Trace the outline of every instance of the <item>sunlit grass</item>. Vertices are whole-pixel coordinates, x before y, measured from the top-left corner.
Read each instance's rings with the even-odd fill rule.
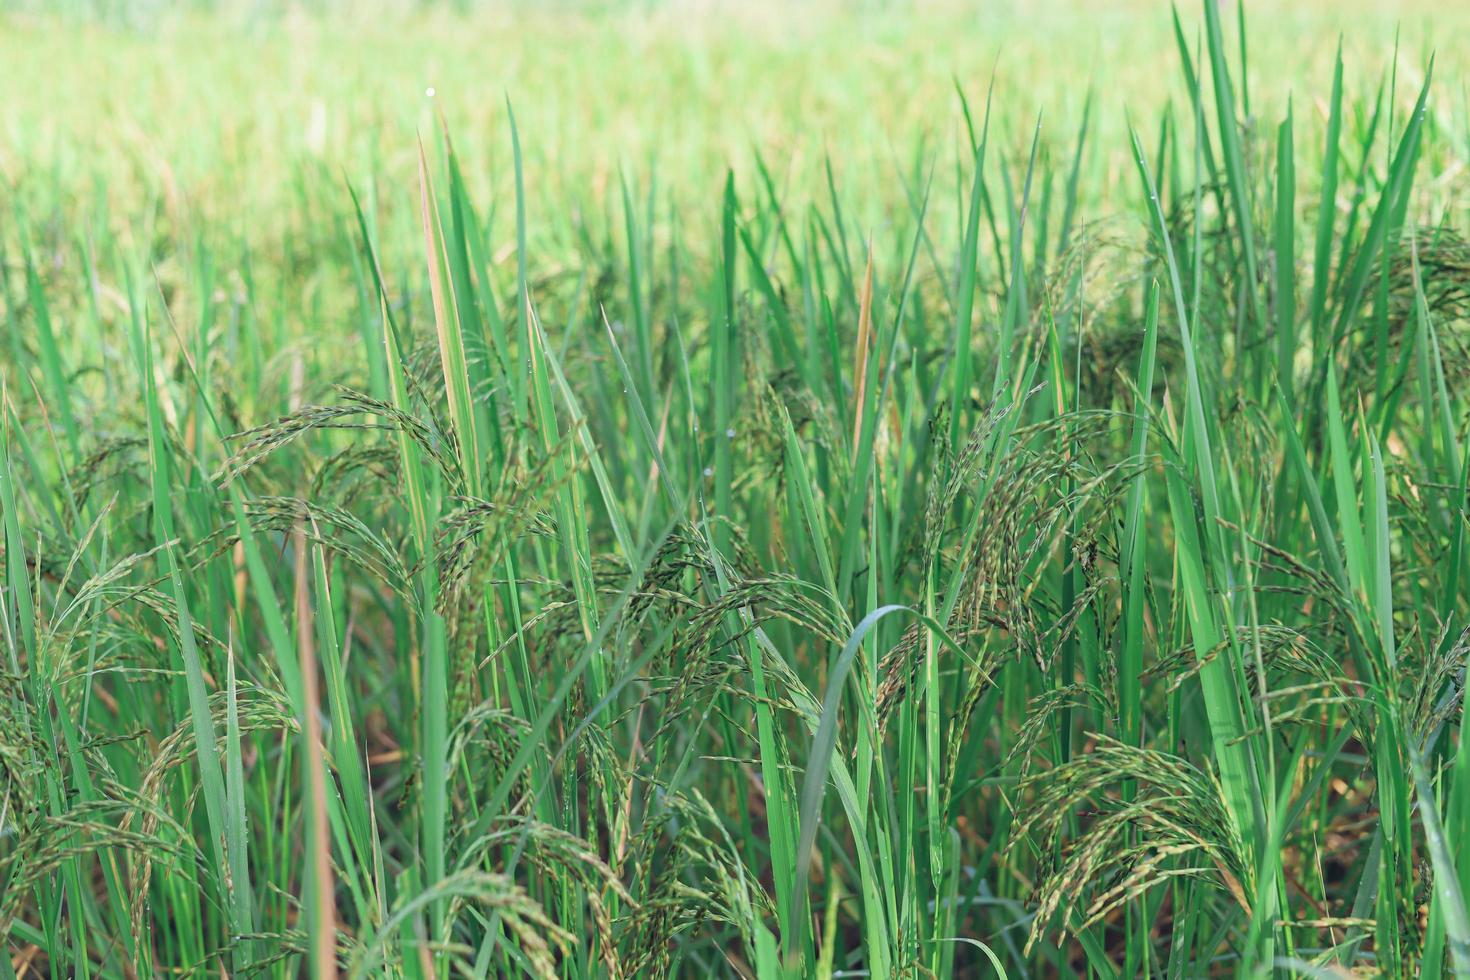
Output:
[[[336,15],[5,16],[0,258],[4,665],[0,687],[0,976],[1168,976],[1470,973],[1470,750],[1460,735],[1470,615],[1466,570],[1470,282],[1463,66],[1432,51],[1465,15],[1404,9],[1400,50],[1384,43],[1384,13],[1253,9],[1244,42],[1233,6],[1082,14],[1058,1],[978,17],[953,6],[776,15],[766,8],[622,8],[551,15],[391,11],[338,35]]]

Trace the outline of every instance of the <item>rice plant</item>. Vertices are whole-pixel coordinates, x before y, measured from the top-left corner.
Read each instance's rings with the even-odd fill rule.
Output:
[[[1419,33],[1369,61],[1351,23],[1292,70],[1286,16],[1207,2],[1140,12],[1154,72],[1132,88],[1100,66],[1091,83],[1052,56],[948,78],[940,98],[834,101],[862,139],[771,142],[711,110],[671,160],[614,134],[658,105],[609,106],[643,83],[576,62],[578,32],[655,52],[672,77],[760,79],[750,98],[862,84],[863,59],[813,82],[771,36],[691,42],[662,10],[569,13],[560,29],[506,12],[427,13],[403,48],[508,18],[526,33],[503,44],[533,63],[546,41],[575,86],[489,94],[421,85],[399,117],[364,90],[336,137],[306,95],[305,151],[242,159],[255,135],[195,116],[189,98],[102,119],[110,57],[152,59],[165,43],[240,30],[218,64],[233,73],[348,14],[195,12],[171,29],[113,23],[105,9],[0,13],[31,52],[60,36],[93,51],[98,106],[36,104],[16,80],[0,152],[0,512],[4,512],[0,722],[0,977],[869,977],[1470,975],[1470,747],[1461,729],[1469,634],[1470,132],[1460,54]],[[970,22],[960,13],[860,11],[830,33],[861,52],[904,51]],[[201,105],[244,94],[195,65]],[[1027,95],[1026,72],[1051,73],[1064,105]],[[1028,22],[1016,12],[1000,28],[1022,46]]]

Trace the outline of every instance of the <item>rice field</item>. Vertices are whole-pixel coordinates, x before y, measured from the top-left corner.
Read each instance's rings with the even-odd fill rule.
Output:
[[[0,978],[309,977],[1470,977],[1470,742],[1462,737],[1470,605],[1470,9],[1417,1],[818,2],[342,3],[3,0],[0,15]]]

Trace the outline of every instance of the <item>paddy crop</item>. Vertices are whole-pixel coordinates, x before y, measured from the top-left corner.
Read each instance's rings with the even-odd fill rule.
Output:
[[[343,10],[4,8],[0,124],[0,624],[0,976],[957,976],[1470,975],[1470,745],[1461,735],[1469,631],[1470,133],[1460,13],[1124,3],[1105,13],[1051,0],[977,12],[960,6],[775,8],[622,4],[557,12],[384,8],[366,25]]]

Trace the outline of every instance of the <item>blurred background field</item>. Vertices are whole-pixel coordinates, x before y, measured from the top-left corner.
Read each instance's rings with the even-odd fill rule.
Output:
[[[0,170],[9,185],[56,185],[81,198],[101,188],[124,203],[164,196],[204,217],[243,218],[260,230],[311,220],[300,195],[333,194],[343,177],[399,184],[414,179],[417,135],[433,134],[435,111],[448,120],[471,183],[482,188],[505,178],[508,162],[504,102],[512,99],[525,131],[528,186],[538,198],[579,201],[596,214],[621,166],[646,177],[656,166],[669,193],[683,200],[709,200],[728,165],[748,174],[753,148],[768,156],[784,186],[801,198],[821,191],[826,153],[846,188],[861,188],[873,207],[903,205],[891,173],[921,153],[951,153],[962,124],[955,86],[979,103],[993,74],[997,128],[1012,153],[1023,153],[1039,116],[1045,145],[1063,154],[1073,139],[1087,93],[1096,90],[1096,127],[1083,202],[1091,206],[1129,167],[1125,119],[1153,120],[1168,107],[1188,121],[1187,106],[1173,82],[1181,69],[1167,3],[1144,0],[1025,0],[972,3],[578,3],[415,5],[371,2],[364,4],[222,4],[211,14],[205,6],[160,4],[78,6],[71,16],[48,4],[10,4],[0,48],[6,69],[0,80]],[[1384,77],[1398,46],[1400,95],[1412,99],[1431,52],[1456,80],[1470,8],[1425,0],[1270,1],[1251,9],[1249,98],[1258,119],[1274,119],[1294,92],[1304,121],[1324,125],[1332,62],[1339,35],[1351,76],[1365,86]],[[1464,128],[1466,93],[1453,79],[1434,102],[1439,124]],[[1197,44],[1197,17],[1187,10],[1187,42]]]

